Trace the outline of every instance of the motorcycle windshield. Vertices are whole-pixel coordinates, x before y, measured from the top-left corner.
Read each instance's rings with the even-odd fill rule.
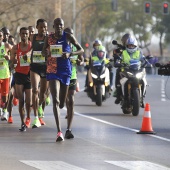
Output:
[[[101,66],[103,64],[99,61],[94,61],[93,64],[93,66]]]
[[[104,62],[96,61],[94,61],[91,68],[92,73],[98,76],[102,75],[104,73],[105,67]]]

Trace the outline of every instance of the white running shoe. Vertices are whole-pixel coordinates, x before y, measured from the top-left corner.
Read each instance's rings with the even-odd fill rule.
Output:
[[[3,112],[2,108],[0,108],[0,118],[2,116]]]
[[[7,121],[8,119],[8,114],[7,109],[3,109],[3,112],[1,116],[1,120],[3,121]]]

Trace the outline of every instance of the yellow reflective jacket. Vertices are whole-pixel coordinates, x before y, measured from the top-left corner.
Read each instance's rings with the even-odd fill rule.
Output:
[[[122,62],[125,63],[130,64],[130,60],[132,59],[136,59],[137,60],[138,59],[139,61],[140,57],[140,51],[138,50],[131,55],[133,56],[130,56],[128,52],[126,51],[128,50],[124,50],[122,53]]]
[[[100,59],[96,56],[92,56],[91,60],[94,61],[98,61],[102,62],[104,60],[105,62],[105,64],[108,64],[110,61],[106,58],[105,58],[102,60],[98,60]]]

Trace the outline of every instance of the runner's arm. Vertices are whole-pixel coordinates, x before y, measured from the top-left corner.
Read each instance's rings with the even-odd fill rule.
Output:
[[[14,64],[17,64],[17,45],[14,45],[11,50],[10,56],[11,60],[11,67],[14,68]]]
[[[47,35],[44,41],[44,45],[42,51],[42,55],[47,59],[49,55],[49,51],[48,47],[49,47],[48,41],[48,37]]]
[[[83,65],[84,63],[84,58],[82,54],[80,55],[78,55],[77,65]]]
[[[78,42],[75,37],[71,34],[67,34],[67,37],[70,42],[77,48],[77,51],[72,52],[71,55],[79,55],[83,54],[84,50]]]

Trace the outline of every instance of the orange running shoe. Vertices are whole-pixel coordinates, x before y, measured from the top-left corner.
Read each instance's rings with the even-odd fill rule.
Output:
[[[17,98],[14,98],[13,101],[13,105],[16,106],[18,105],[19,101]]]
[[[29,128],[31,123],[31,119],[30,118],[26,118],[25,124],[27,128]]]
[[[13,119],[11,115],[8,119],[8,123],[13,123]]]
[[[42,118],[39,118],[40,123],[41,125],[45,125],[45,123]]]

